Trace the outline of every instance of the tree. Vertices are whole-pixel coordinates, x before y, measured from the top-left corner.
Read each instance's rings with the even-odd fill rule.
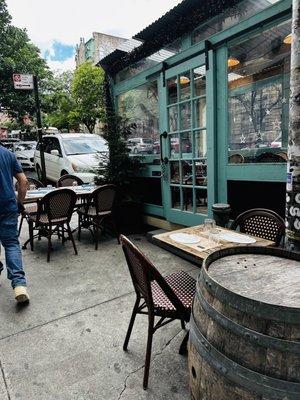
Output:
[[[293,0],[292,33],[291,63],[290,84],[289,136],[288,143],[287,186],[286,224],[287,247],[293,250],[300,250],[300,55],[300,0]]]
[[[71,87],[72,97],[75,106],[69,115],[69,121],[72,123],[82,123],[87,127],[88,131],[92,133],[96,124],[97,120],[103,120],[104,114],[103,88],[104,78],[104,73],[102,69],[93,65],[92,63],[86,62],[78,67],[75,72]]]
[[[36,46],[31,43],[25,30],[15,27],[10,24],[11,18],[7,10],[6,4],[4,0],[0,0],[0,91],[0,104],[1,110],[7,112],[11,117],[17,119],[21,124],[23,116],[27,114],[32,117],[35,111],[34,98],[31,92],[14,90],[12,79],[13,73],[28,73],[37,75],[41,82],[52,73],[48,69],[46,62],[41,58],[39,50]]]

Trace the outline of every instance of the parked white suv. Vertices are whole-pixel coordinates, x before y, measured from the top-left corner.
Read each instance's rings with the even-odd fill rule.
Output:
[[[104,170],[108,160],[108,147],[106,142],[103,138],[96,134],[66,133],[67,134],[43,135],[46,175],[47,179],[56,182],[62,175],[69,174],[75,175],[82,179],[84,183],[88,183],[92,182],[95,176],[94,169],[102,165]],[[34,156],[34,163],[39,179],[41,178],[40,142],[38,143]]]

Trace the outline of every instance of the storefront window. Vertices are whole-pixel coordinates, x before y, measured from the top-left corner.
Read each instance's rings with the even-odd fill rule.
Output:
[[[242,21],[243,20],[248,18],[260,11],[278,2],[280,0],[245,0],[235,6],[230,7],[221,14],[220,14],[207,23],[201,26],[201,27],[194,31],[192,38],[192,44],[195,44],[203,40]]]
[[[122,94],[118,98],[118,109],[119,115],[124,117],[130,123],[136,123],[136,128],[132,136],[128,141],[128,147],[133,155],[138,155],[159,154],[159,130],[158,126],[159,122],[158,117],[158,101],[157,82],[153,81]]]
[[[290,63],[290,53],[291,45],[288,39],[291,31],[291,22],[288,21],[262,33],[229,49],[228,64],[228,90],[229,138],[228,142],[229,158],[229,163],[285,162],[287,158],[286,152],[288,125],[289,79]]]

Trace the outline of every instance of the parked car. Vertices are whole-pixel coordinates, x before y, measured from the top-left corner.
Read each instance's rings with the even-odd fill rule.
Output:
[[[84,183],[89,183],[93,181],[95,176],[94,169],[102,166],[104,170],[108,160],[108,147],[106,141],[98,135],[94,134],[68,133],[69,134],[46,135],[43,137],[46,172],[47,179],[56,182],[62,176],[66,174],[72,174],[77,176],[82,179]],[[34,155],[34,163],[39,179],[41,179],[41,174],[40,143],[38,143]]]
[[[12,151],[14,151],[14,144],[20,141],[19,139],[7,138],[3,139],[0,139],[0,145],[1,145]]]
[[[31,141],[25,142],[21,141],[13,144],[13,150],[15,153],[16,157],[21,165],[23,169],[34,169],[34,151],[36,147],[37,143],[36,141]]]
[[[153,140],[148,138],[131,138],[127,140],[127,146],[131,153],[136,154],[140,154],[144,153],[151,154],[153,153]]]

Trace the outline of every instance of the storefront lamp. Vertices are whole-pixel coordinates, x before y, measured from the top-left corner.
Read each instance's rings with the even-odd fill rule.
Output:
[[[188,77],[184,76],[180,76],[180,77],[179,81],[181,85],[189,84],[190,83],[190,79]]]
[[[228,67],[233,67],[239,64],[240,62],[238,59],[234,58],[229,58],[228,61]]]
[[[293,35],[289,34],[283,39],[283,43],[286,44],[290,45],[292,42],[292,36]]]

